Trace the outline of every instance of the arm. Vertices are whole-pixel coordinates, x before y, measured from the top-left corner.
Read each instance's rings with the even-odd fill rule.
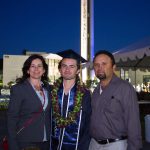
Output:
[[[124,95],[124,99],[125,107],[124,106],[125,114],[125,121],[127,128],[128,144],[127,150],[138,150],[142,147],[142,143],[141,130],[140,120],[139,113],[139,107],[136,93],[133,87],[131,86],[129,86]]]
[[[88,150],[90,141],[89,127],[90,123],[91,109],[91,95],[89,91],[87,91],[83,98],[83,112],[85,116],[84,115],[84,119],[82,119],[82,123],[80,124],[82,124],[81,129],[79,143],[78,150],[86,150],[84,149]]]
[[[19,120],[19,113],[21,105],[21,95],[18,88],[14,87],[12,87],[11,90],[10,100],[8,108],[7,120],[8,134],[9,150],[19,150],[18,144],[16,139],[17,129],[17,123]]]

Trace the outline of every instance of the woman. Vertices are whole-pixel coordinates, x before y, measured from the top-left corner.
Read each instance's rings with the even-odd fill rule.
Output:
[[[42,150],[49,150],[50,128],[50,96],[49,98],[50,92],[50,87],[48,83],[48,76],[47,78],[48,71],[48,67],[43,57],[39,55],[31,55],[25,62],[22,69],[23,74],[22,78],[18,80],[16,85],[12,86],[11,90],[10,101],[8,109],[8,134],[9,150],[20,150],[30,146],[35,146]]]

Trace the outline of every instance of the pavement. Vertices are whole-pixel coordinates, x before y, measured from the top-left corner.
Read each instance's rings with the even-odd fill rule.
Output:
[[[6,135],[7,135],[7,128],[6,115],[6,111],[0,111],[0,142],[1,140],[2,142],[2,138]],[[141,150],[150,150],[150,142],[143,141],[143,149]],[[1,146],[1,142],[0,143],[0,150],[3,150]]]

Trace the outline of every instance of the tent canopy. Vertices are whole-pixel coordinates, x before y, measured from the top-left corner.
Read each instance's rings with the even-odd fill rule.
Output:
[[[123,49],[121,49],[113,53],[116,61],[117,67],[124,67],[133,68],[146,69],[150,69],[150,38],[146,38],[148,39],[145,39],[139,42],[127,47]]]

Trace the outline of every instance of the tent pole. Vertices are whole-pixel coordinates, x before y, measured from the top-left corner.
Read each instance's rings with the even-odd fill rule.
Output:
[[[137,68],[135,66],[135,90],[136,88],[136,83],[137,85],[136,80],[136,70]]]
[[[136,80],[136,71],[138,66],[146,56],[146,54],[144,54],[143,58],[138,61],[135,65],[134,67],[135,69],[135,89],[136,87],[136,83],[137,85]]]

